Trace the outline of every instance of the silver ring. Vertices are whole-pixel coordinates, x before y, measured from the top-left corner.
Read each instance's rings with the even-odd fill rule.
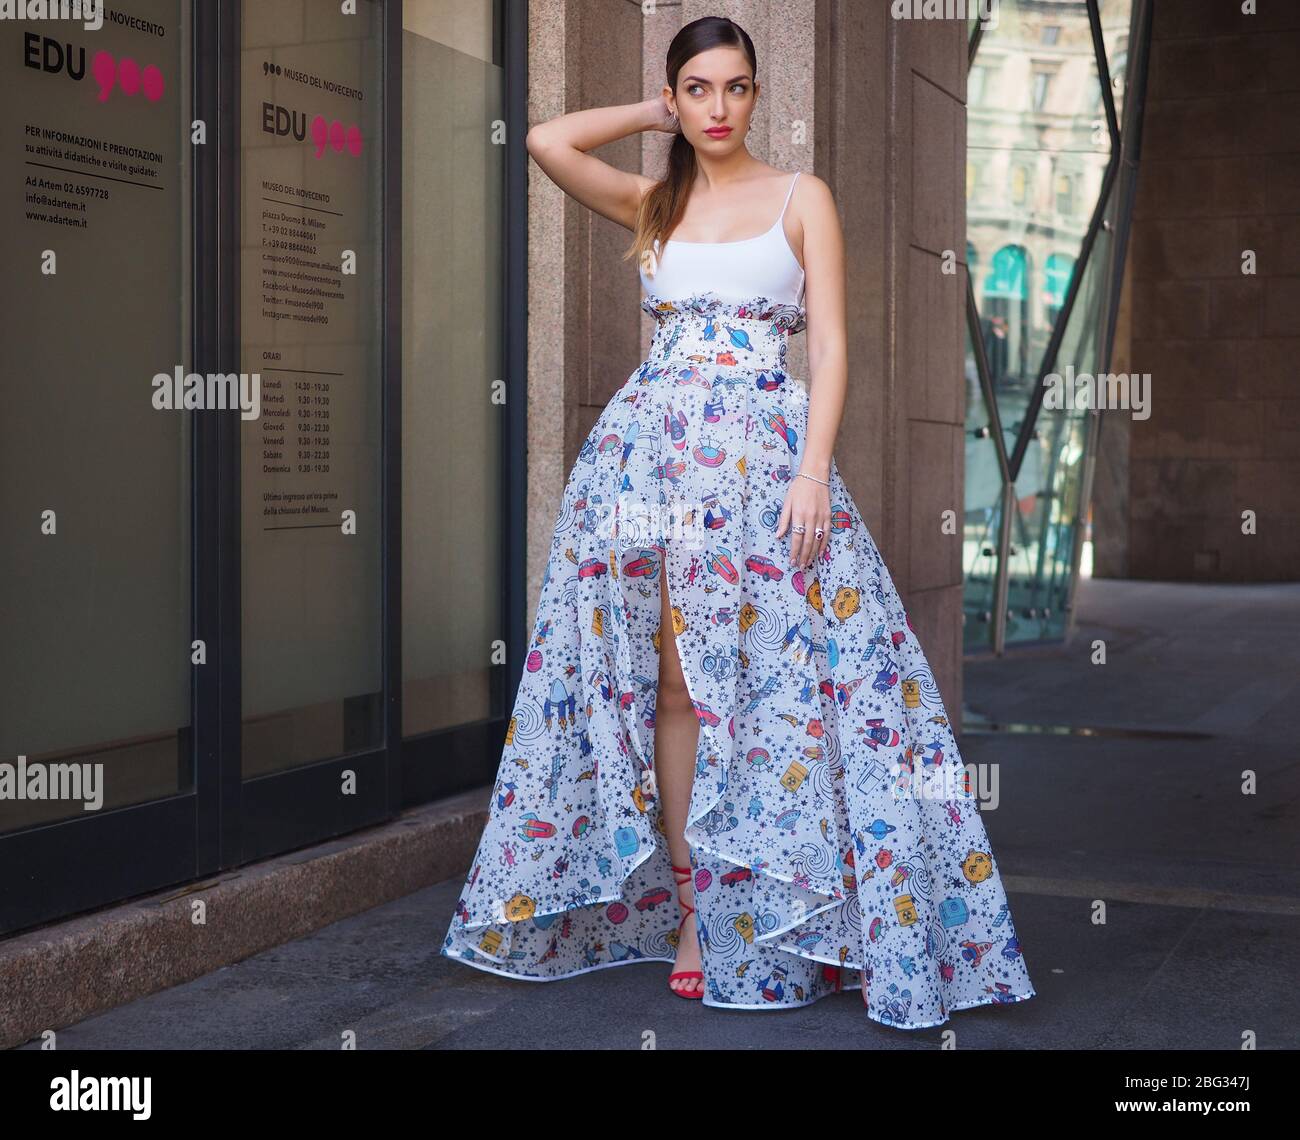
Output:
[[[806,532],[806,527],[802,525],[796,525],[792,527],[794,533],[802,534]]]
[[[820,527],[816,527],[814,533],[816,538],[820,539],[825,533],[824,529]]]

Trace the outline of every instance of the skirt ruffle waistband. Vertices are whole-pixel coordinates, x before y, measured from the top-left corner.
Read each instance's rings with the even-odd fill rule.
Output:
[[[798,306],[773,302],[763,297],[734,302],[708,293],[683,300],[664,300],[650,295],[643,299],[642,307],[659,322],[646,359],[656,363],[677,360],[701,365],[785,371],[789,333],[803,327],[804,310]]]
[[[750,319],[686,316],[661,324],[652,341],[647,358],[655,364],[675,360],[707,366],[747,368],[757,370],[784,370],[787,352],[787,335],[768,323]]]

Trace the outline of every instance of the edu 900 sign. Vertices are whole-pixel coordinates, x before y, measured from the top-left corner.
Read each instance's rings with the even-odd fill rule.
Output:
[[[315,157],[320,159],[329,147],[339,153],[346,151],[356,157],[361,155],[363,147],[363,138],[361,130],[356,124],[346,128],[338,119],[330,123],[323,115],[317,115],[309,121],[306,112],[293,111],[272,102],[263,102],[262,128],[264,132],[281,137],[292,137],[300,141],[305,141],[309,132],[315,148]]]

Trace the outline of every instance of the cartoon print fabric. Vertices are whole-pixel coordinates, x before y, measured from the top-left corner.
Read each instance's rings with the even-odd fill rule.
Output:
[[[804,309],[760,297],[741,303],[709,292],[678,302],[647,296],[641,304],[659,322],[650,352],[616,392],[592,428],[565,486],[526,661],[482,838],[441,950],[456,961],[517,978],[553,979],[638,961],[672,961],[679,914],[654,779],[655,701],[661,638],[673,635],[701,727],[688,821],[706,1006],[745,1009],[790,1008],[841,990],[859,989],[869,1018],[900,1029],[940,1025],[956,1010],[1034,996],[999,873],[932,673],[883,560],[834,464],[831,471],[832,532],[814,570],[791,569],[788,537],[773,537],[789,483],[799,468],[807,427],[808,395],[784,372],[787,336],[805,327]],[[660,591],[668,588],[674,628],[660,630]]]

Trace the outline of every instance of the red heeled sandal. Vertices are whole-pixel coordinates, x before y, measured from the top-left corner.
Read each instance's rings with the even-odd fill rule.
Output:
[[[699,970],[674,972],[669,975],[669,988],[672,993],[686,999],[702,999],[704,974]],[[690,867],[680,867],[671,864],[679,890],[678,904],[686,909],[677,929],[680,943],[680,934],[688,917],[695,912],[695,908],[689,904],[682,903],[680,896],[680,887],[691,880],[692,871]],[[702,981],[700,988],[693,990],[680,990],[671,986],[672,980],[679,979],[698,978]],[[686,876],[678,879],[679,875]]]

